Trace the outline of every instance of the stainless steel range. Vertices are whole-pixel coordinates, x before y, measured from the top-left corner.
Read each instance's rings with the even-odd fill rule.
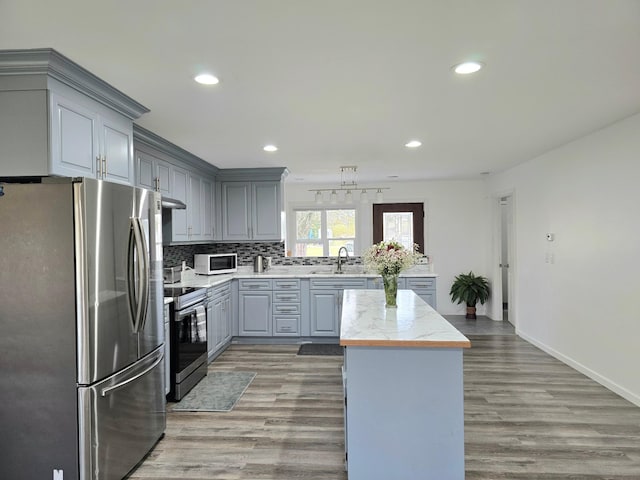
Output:
[[[207,374],[207,320],[206,316],[207,288],[165,288],[164,296],[173,297],[174,301],[171,305],[170,352],[170,389],[167,399],[173,401],[178,401],[200,381]]]

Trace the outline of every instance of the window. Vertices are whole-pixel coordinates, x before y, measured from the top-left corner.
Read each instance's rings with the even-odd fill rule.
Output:
[[[381,241],[395,240],[407,248],[412,248],[414,243],[418,244],[418,251],[424,254],[424,208],[422,203],[397,203],[393,204],[373,204],[373,242],[377,243]]]
[[[295,210],[295,235],[294,256],[306,257],[337,256],[340,247],[345,246],[349,254],[353,255],[356,235],[355,226],[355,209],[306,209],[304,210]]]

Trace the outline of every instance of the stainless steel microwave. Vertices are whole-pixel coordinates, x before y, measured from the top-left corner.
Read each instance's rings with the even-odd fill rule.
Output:
[[[237,254],[233,253],[226,253],[224,254],[198,254],[194,255],[194,269],[196,274],[210,275],[217,274],[232,273],[237,271]]]

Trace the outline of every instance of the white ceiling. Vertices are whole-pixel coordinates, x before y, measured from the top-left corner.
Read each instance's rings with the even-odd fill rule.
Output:
[[[136,122],[220,168],[287,166],[291,172],[288,181],[339,182],[339,165],[358,165],[359,181],[385,181],[394,174],[401,180],[474,177],[483,172],[497,172],[640,111],[640,0],[179,0],[39,0],[0,0],[0,49],[52,47],[152,110]],[[468,59],[481,60],[487,67],[473,76],[457,76],[450,66]],[[211,88],[198,85],[191,79],[203,69],[218,74],[222,83]],[[420,139],[424,146],[413,151],[403,147],[409,139]],[[261,151],[265,143],[276,143],[281,150],[273,154]]]

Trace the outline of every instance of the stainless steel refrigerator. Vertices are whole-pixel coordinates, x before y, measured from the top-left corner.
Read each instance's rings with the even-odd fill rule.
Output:
[[[0,479],[119,480],[141,461],[165,431],[164,361],[164,333],[162,313],[162,229],[160,197],[156,192],[90,179],[38,178],[0,179]]]

